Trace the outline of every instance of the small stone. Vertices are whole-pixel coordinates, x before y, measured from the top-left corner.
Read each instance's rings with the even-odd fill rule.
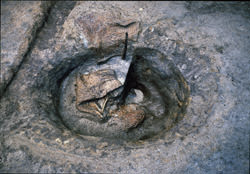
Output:
[[[199,75],[197,74],[195,74],[193,78],[196,79],[197,79]]]
[[[184,63],[181,68],[181,69],[185,70],[187,67],[186,63],[185,65]]]
[[[59,138],[58,137],[55,141],[60,144],[62,143],[61,139]]]
[[[142,91],[141,91],[137,89],[132,89],[130,93],[127,97],[126,99],[126,103],[139,103],[143,101],[143,99],[144,95],[143,95]]]
[[[143,8],[139,8],[139,11],[143,11]]]
[[[178,137],[182,137],[182,135],[176,132],[175,135]]]
[[[154,27],[149,27],[149,31],[152,32],[154,31]]]
[[[67,140],[63,142],[64,145],[69,143],[71,141]]]

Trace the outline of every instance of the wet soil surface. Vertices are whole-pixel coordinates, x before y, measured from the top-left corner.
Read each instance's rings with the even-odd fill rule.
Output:
[[[1,42],[0,155],[0,172],[44,172],[137,173],[249,173],[250,63],[250,4],[246,2],[96,2],[57,2],[53,3],[44,2],[31,5],[23,2],[1,2]],[[27,21],[23,18],[18,21],[19,13],[32,17]],[[23,34],[17,32],[23,28],[28,31]],[[13,19],[9,19],[10,13],[8,9],[12,9],[11,15]],[[32,37],[28,39],[19,35]],[[127,40],[124,33],[128,33]],[[11,32],[7,32],[9,27]]]

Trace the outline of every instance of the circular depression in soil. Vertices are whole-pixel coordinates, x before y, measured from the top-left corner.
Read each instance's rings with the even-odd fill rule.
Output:
[[[137,48],[132,53],[127,55],[127,60],[123,60],[118,56],[113,58],[103,66],[97,65],[95,60],[91,59],[71,72],[63,81],[60,88],[60,99],[58,107],[59,112],[62,119],[65,124],[69,128],[75,132],[84,135],[109,138],[116,138],[130,140],[136,140],[149,138],[161,132],[167,131],[177,123],[181,119],[184,117],[189,100],[190,91],[186,81],[177,67],[160,52],[156,50],[147,48]],[[119,79],[121,83],[115,81]],[[82,81],[78,80],[82,77]]]

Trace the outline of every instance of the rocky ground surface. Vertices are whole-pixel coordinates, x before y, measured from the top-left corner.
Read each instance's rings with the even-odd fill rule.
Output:
[[[0,132],[0,172],[70,172],[109,173],[221,173],[232,174],[249,172],[250,60],[250,4],[246,2],[85,2],[59,2],[51,3],[47,1],[39,2],[13,2],[1,1],[1,35]],[[91,130],[102,132],[98,127],[101,123],[90,124],[90,133],[86,134],[86,130],[78,132],[74,130],[75,124],[81,128],[88,122],[77,113],[67,109],[71,93],[73,87],[63,89],[63,84],[68,83],[73,86],[70,79],[73,73],[79,69],[96,69],[100,62],[105,65],[111,61],[118,71],[117,61],[102,58],[119,54],[117,58],[122,58],[126,31],[128,35],[127,57],[138,57],[139,63],[135,65],[129,76],[136,74],[134,79],[144,81],[151,96],[146,108],[154,114],[153,121],[148,121],[152,117],[142,116],[146,120],[132,130],[133,134],[124,140],[118,137],[108,138],[106,136],[91,134]],[[137,90],[138,98],[128,100],[144,102],[148,92]],[[81,118],[79,122],[65,122],[64,116],[71,118]],[[148,136],[135,137],[146,132]],[[147,63],[149,68],[142,69]],[[66,103],[62,109],[60,103]],[[145,131],[149,124],[150,131]]]

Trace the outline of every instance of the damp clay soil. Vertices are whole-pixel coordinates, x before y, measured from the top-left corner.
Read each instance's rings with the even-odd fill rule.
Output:
[[[137,2],[59,1],[55,2],[43,1],[1,1],[1,40],[0,109],[0,173],[155,173],[226,174],[249,173],[250,60],[250,6],[248,2]]]

